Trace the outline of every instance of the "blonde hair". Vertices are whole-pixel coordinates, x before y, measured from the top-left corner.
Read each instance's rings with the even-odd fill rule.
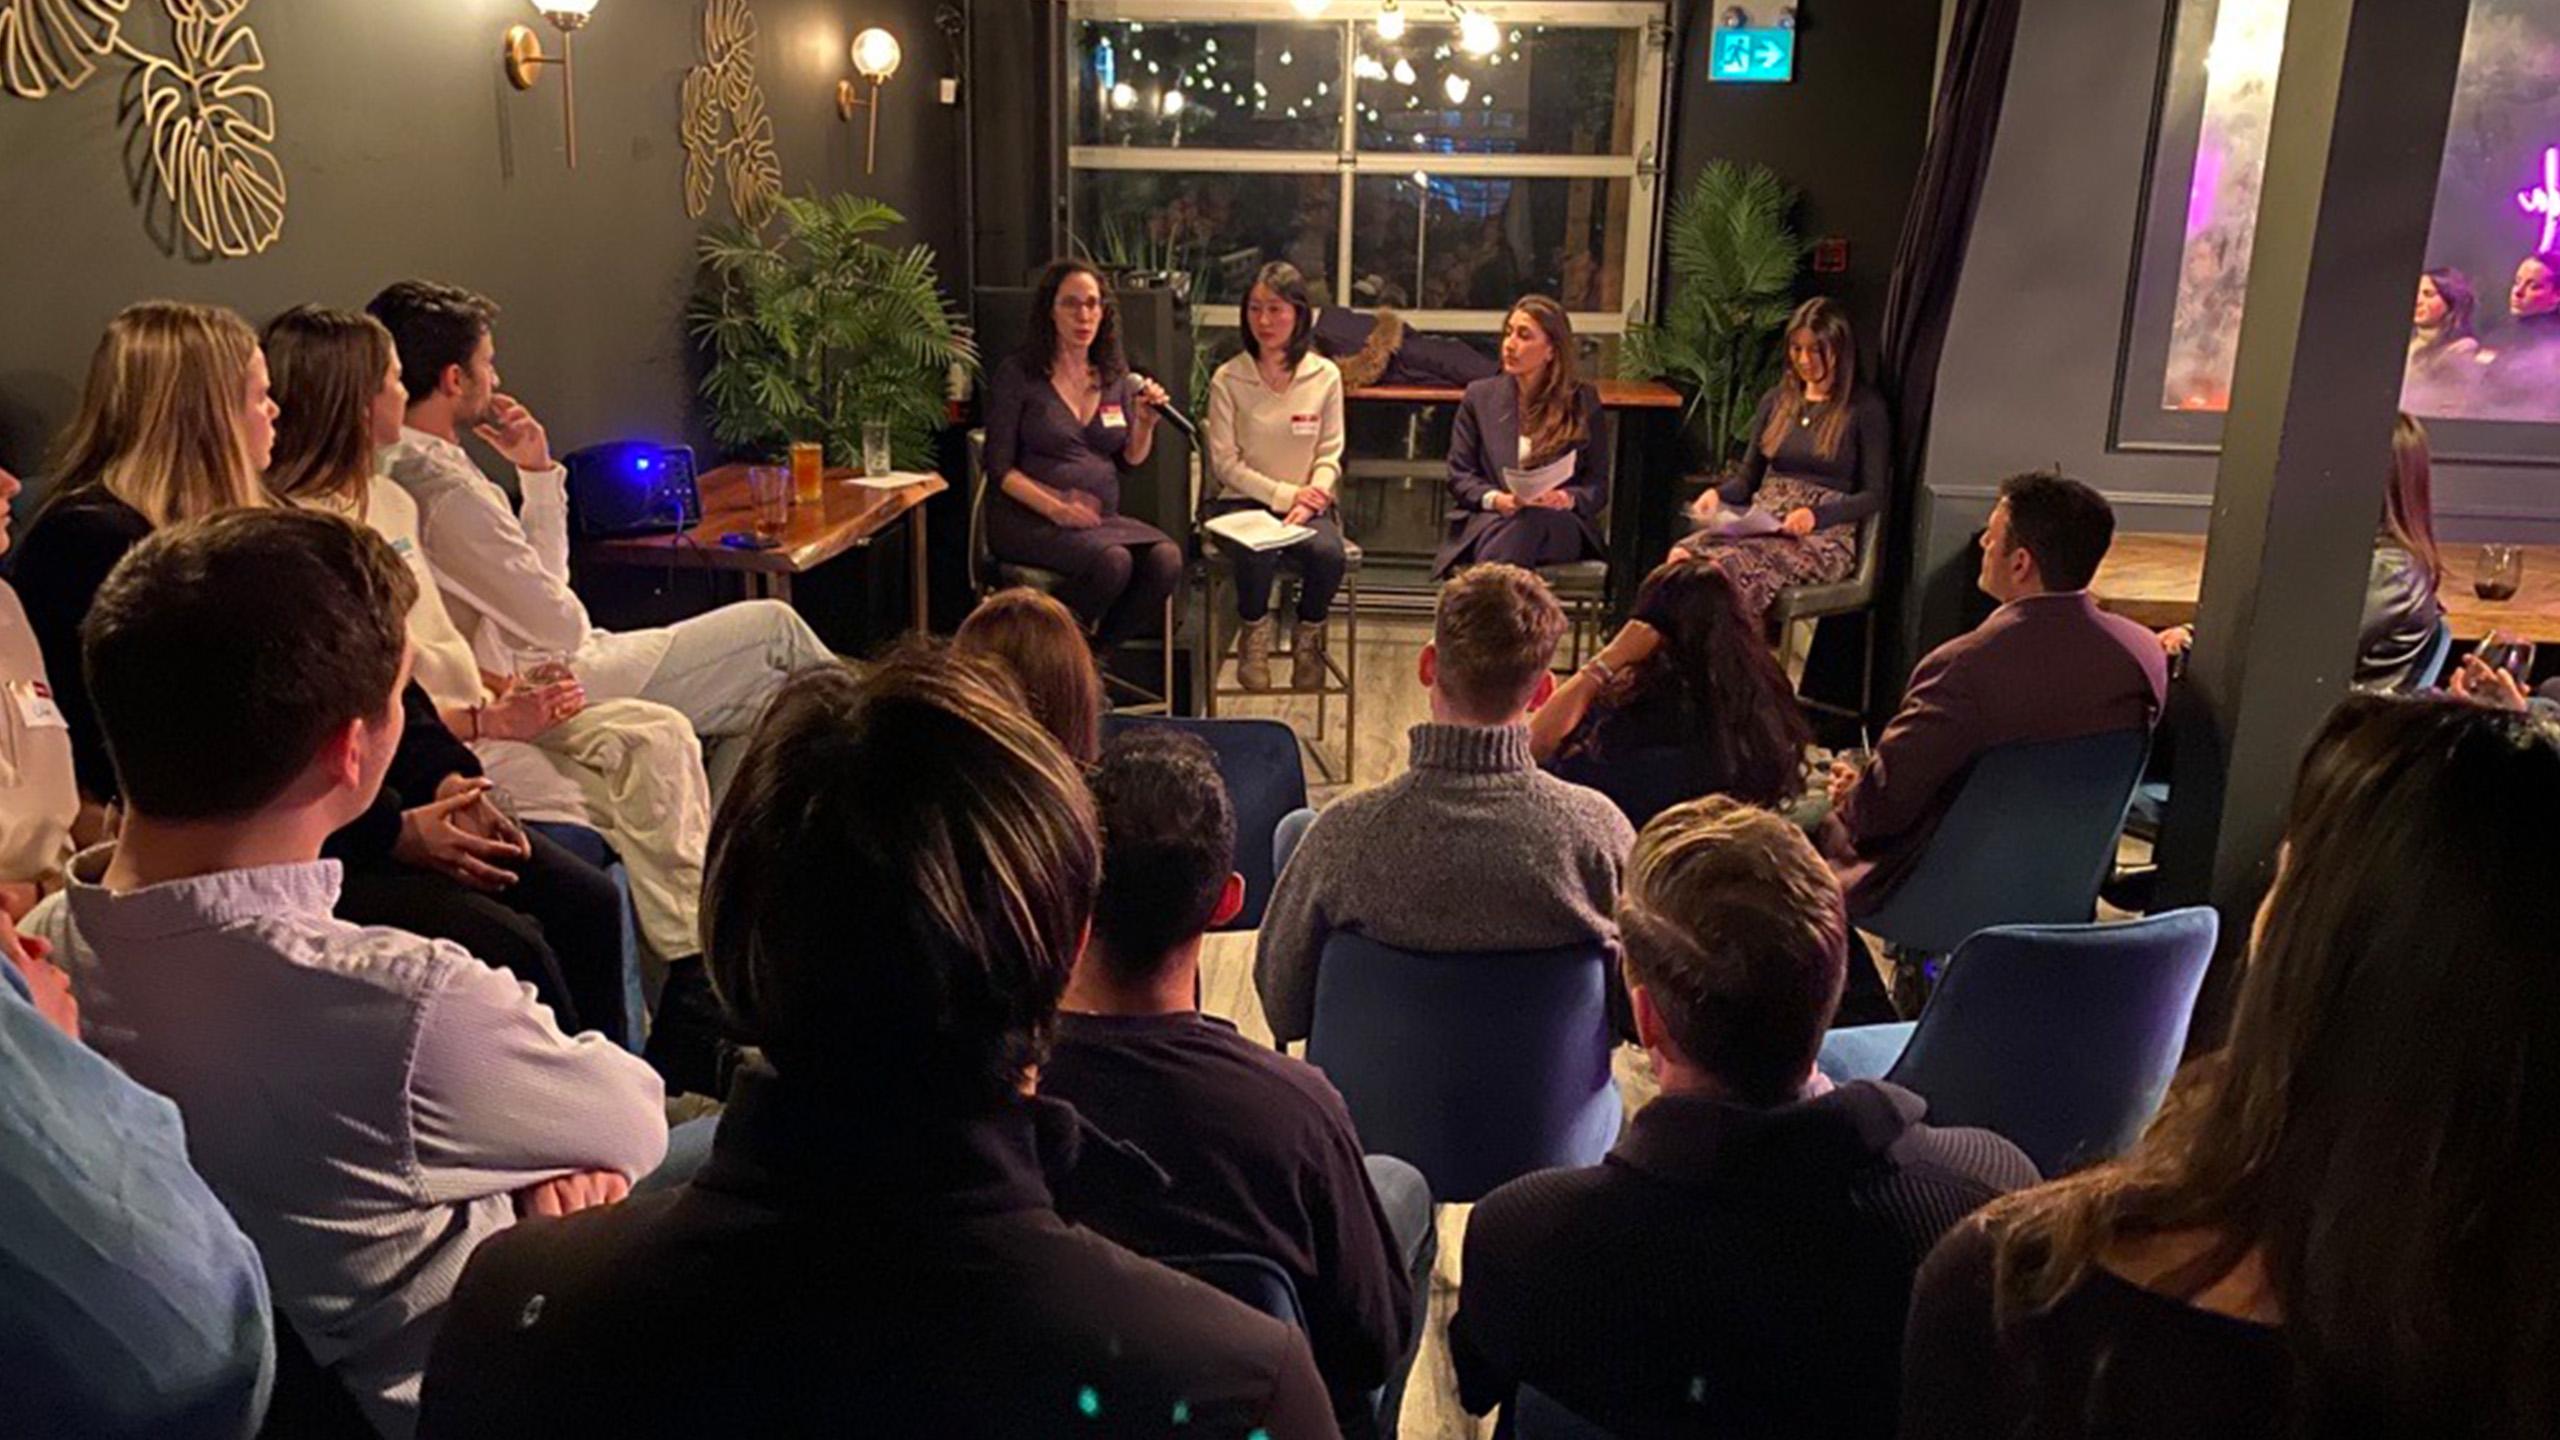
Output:
[[[146,301],[127,307],[111,321],[93,356],[78,412],[66,431],[55,471],[59,495],[100,487],[157,526],[236,508],[255,508],[267,503],[241,421],[253,361],[259,356],[257,337],[242,317],[227,308],[172,301]]]
[[[1466,717],[1489,721],[1511,716],[1528,703],[1541,675],[1545,673],[1567,623],[1563,612],[1544,579],[1522,567],[1496,562],[1466,567],[1443,585],[1436,602],[1433,641],[1438,659],[1436,686]]]

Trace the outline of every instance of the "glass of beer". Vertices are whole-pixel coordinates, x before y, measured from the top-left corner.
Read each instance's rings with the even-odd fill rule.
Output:
[[[779,542],[787,531],[794,493],[792,472],[773,466],[752,466],[746,474],[753,511],[754,534],[759,541],[769,544]]]
[[[789,456],[792,497],[799,504],[819,504],[823,499],[824,457],[823,443],[816,441],[798,441],[790,445]]]

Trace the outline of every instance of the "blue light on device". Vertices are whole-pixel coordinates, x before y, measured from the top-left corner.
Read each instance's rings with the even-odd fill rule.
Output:
[[[1711,60],[1709,78],[1714,83],[1786,83],[1792,81],[1796,31],[1790,28],[1723,28],[1710,31]]]
[[[643,472],[648,472],[652,467],[652,463],[650,459],[643,457],[636,462],[636,470]]]

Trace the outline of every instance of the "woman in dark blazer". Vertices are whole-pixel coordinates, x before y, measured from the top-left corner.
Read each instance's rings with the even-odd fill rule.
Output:
[[[1580,379],[1570,319],[1558,301],[1535,295],[1521,299],[1506,319],[1502,349],[1503,373],[1468,385],[1454,425],[1449,458],[1449,534],[1436,559],[1434,577],[1442,579],[1464,565],[1502,561],[1532,568],[1566,563],[1607,553],[1595,519],[1608,500],[1610,456],[1600,419],[1597,389]],[[1505,472],[1534,470],[1569,456],[1574,470],[1563,484],[1527,500],[1514,496]]]
[[[1183,552],[1164,532],[1118,511],[1120,473],[1150,456],[1165,392],[1152,381],[1130,373],[1121,352],[1115,307],[1100,272],[1080,260],[1053,261],[1037,285],[1025,346],[996,369],[985,416],[984,471],[998,489],[985,500],[985,527],[990,553],[1000,560],[1057,572],[1067,578],[1056,594],[1094,632],[1097,645],[1110,646],[1140,631],[1179,583]]]

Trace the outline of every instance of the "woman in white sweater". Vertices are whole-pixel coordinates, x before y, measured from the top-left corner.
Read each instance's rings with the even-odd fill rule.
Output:
[[[1245,298],[1244,350],[1221,366],[1211,378],[1207,433],[1211,515],[1260,506],[1286,523],[1310,527],[1313,536],[1284,548],[1257,552],[1230,545],[1242,628],[1238,639],[1238,680],[1246,689],[1268,689],[1275,622],[1269,612],[1278,566],[1286,560],[1302,576],[1292,647],[1291,689],[1313,689],[1322,682],[1326,618],[1346,570],[1346,548],[1335,499],[1344,448],[1343,383],[1335,364],[1310,350],[1313,309],[1305,282],[1294,266],[1277,261],[1262,268]]]
[[[414,675],[454,734],[468,742],[523,819],[588,825],[603,834],[628,868],[642,938],[659,961],[689,959],[699,953],[697,919],[711,803],[699,743],[684,715],[666,706],[631,698],[590,703],[575,679],[537,685],[486,674],[445,608],[418,541],[418,509],[405,490],[374,471],[374,453],[397,437],[406,400],[389,332],[366,315],[302,305],[269,322],[262,341],[282,411],[267,484],[281,500],[355,518],[384,536],[415,572],[420,594],[408,617]]]

